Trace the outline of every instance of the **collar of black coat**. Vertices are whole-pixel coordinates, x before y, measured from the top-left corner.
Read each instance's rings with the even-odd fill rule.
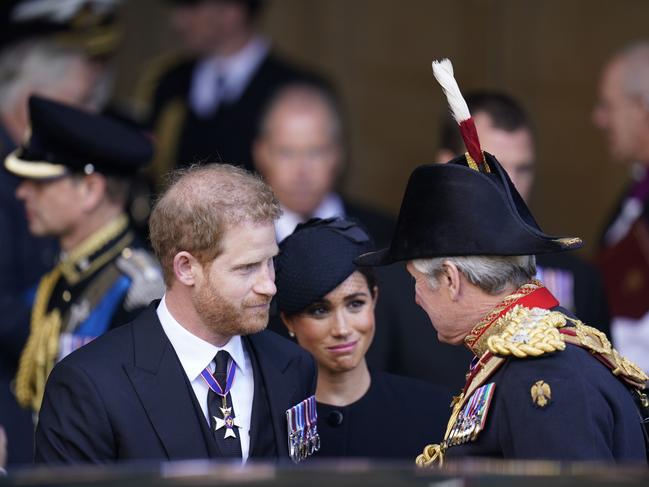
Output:
[[[107,223],[87,238],[83,242],[70,252],[62,255],[59,265],[63,275],[68,283],[73,285],[91,275],[121,254],[129,251],[128,246],[134,241],[134,234],[130,231],[128,217],[121,213],[118,217]]]

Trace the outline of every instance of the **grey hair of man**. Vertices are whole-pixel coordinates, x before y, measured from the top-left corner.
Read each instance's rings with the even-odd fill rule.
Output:
[[[43,89],[65,82],[72,63],[81,59],[87,60],[86,55],[81,49],[46,40],[28,40],[9,45],[0,51],[0,111],[6,113],[12,110],[19,101],[23,92],[38,92]],[[88,102],[94,108],[99,108],[106,104],[110,91],[110,79],[105,75],[93,89],[93,99]]]
[[[618,52],[615,58],[624,62],[624,88],[627,95],[634,97],[641,97],[645,106],[649,111],[649,40],[643,40],[629,45]]]
[[[439,287],[439,275],[443,272],[443,267],[446,262],[453,263],[461,273],[472,285],[476,286],[489,295],[497,295],[503,292],[509,284],[517,288],[533,279],[536,273],[536,260],[534,255],[525,255],[523,256],[469,256],[439,257],[413,260],[414,267],[427,276],[430,287],[434,290]]]

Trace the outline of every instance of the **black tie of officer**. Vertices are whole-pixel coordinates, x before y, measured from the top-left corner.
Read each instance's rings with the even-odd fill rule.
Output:
[[[208,393],[208,412],[216,442],[224,457],[235,457],[242,458],[242,453],[240,439],[241,430],[235,427],[234,430],[236,437],[229,437],[225,438],[226,428],[225,426],[217,430],[215,418],[225,419],[221,409],[223,406],[223,398],[210,389]],[[226,390],[227,374],[227,367],[230,360],[230,354],[224,350],[220,350],[216,355],[214,360],[215,364],[215,369],[213,376],[220,386],[222,390]],[[232,402],[231,394],[229,391],[226,396],[226,403],[232,417],[236,417]],[[237,367],[233,362],[232,367]]]

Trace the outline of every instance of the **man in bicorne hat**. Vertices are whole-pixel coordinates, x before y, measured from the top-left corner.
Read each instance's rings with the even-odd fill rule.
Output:
[[[444,457],[483,456],[511,459],[591,460],[647,462],[643,431],[633,396],[646,401],[643,391],[647,376],[633,364],[618,354],[603,333],[584,324],[560,306],[555,297],[535,278],[535,255],[578,248],[582,241],[577,238],[556,238],[543,233],[497,159],[481,151],[475,127],[454,78],[449,60],[434,64],[434,73],[448,95],[454,117],[458,121],[469,152],[446,163],[419,166],[410,177],[390,248],[358,257],[358,265],[383,265],[402,260],[416,281],[416,302],[427,312],[442,342],[466,345],[475,355],[463,392],[455,398],[446,434],[439,444],[426,446],[416,462],[421,467],[444,461]]]

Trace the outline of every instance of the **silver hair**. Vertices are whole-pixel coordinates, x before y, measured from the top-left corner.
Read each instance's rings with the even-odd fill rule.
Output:
[[[649,109],[649,40],[644,40],[629,45],[621,50],[616,57],[625,63],[624,76],[624,89],[627,95],[640,97],[643,101],[647,109]]]
[[[84,60],[86,55],[82,50],[45,40],[29,40],[10,45],[0,52],[0,111],[5,112],[11,111],[24,92],[38,92],[41,88],[45,88],[65,82],[66,76],[71,64],[80,59]],[[93,91],[93,99],[89,101],[90,105],[97,108],[102,107],[108,96],[109,89],[104,85],[109,80],[101,80]]]
[[[487,294],[494,295],[501,293],[510,284],[517,288],[530,281],[536,275],[536,261],[533,255],[524,256],[472,256],[440,257],[414,260],[413,264],[416,269],[427,275],[430,286],[435,290],[439,286],[438,277],[441,272],[445,262],[450,262],[454,264],[470,283],[478,287]]]

